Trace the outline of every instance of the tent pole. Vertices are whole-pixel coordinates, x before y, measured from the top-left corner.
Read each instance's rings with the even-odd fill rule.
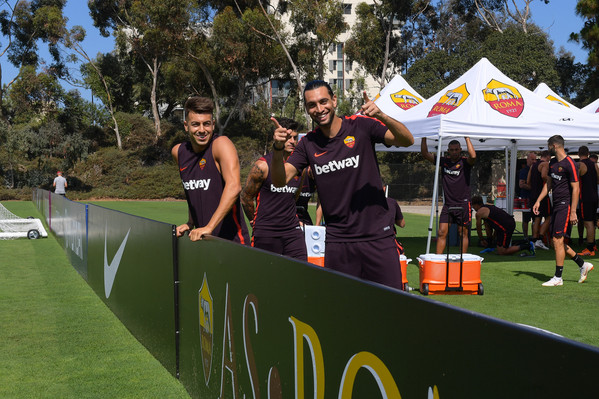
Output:
[[[431,253],[430,250],[432,235],[433,219],[436,205],[438,204],[438,186],[439,180],[440,160],[442,152],[442,136],[439,136],[439,140],[438,144],[436,161],[434,182],[433,193],[429,223],[427,244],[426,253]]]
[[[507,191],[508,195],[508,202],[507,206],[509,214],[513,215],[513,207],[515,195],[516,178],[517,156],[517,143],[515,142],[511,144],[510,159],[510,173],[509,187]]]

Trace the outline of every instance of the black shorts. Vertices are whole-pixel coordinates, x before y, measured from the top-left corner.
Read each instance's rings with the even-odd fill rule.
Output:
[[[597,218],[597,211],[598,201],[580,201],[580,207],[577,211],[579,218],[583,221],[589,221],[596,222]]]
[[[554,204],[553,211],[551,216],[550,229],[550,233],[553,237],[557,238],[566,237],[570,237],[571,229],[571,225],[569,221],[570,217],[570,204],[557,203],[559,204]]]
[[[278,233],[278,236],[274,237],[270,235],[259,234],[252,237],[252,246],[258,248],[297,259],[300,260],[307,261],[307,251],[304,233],[301,229],[297,228],[283,233]]]
[[[376,240],[355,242],[326,242],[325,249],[325,267],[334,270],[367,280],[393,287],[398,289],[402,289],[402,279],[399,249],[393,235]]]
[[[535,218],[541,218],[550,216],[552,214],[552,210],[551,203],[549,196],[546,196],[541,202],[540,200],[539,209],[539,213],[534,215]],[[535,198],[535,202],[531,202],[534,207],[536,200]]]
[[[497,247],[509,248],[511,243],[513,233],[515,229],[515,221],[508,226],[494,227],[496,234],[496,243]]]
[[[527,223],[531,221],[532,219],[532,211],[525,211],[527,212],[522,212],[522,221],[523,223]]]
[[[440,223],[448,223],[452,224],[455,223],[459,225],[470,226],[471,222],[472,212],[471,205],[470,201],[458,204],[444,204],[441,213],[439,220]],[[458,207],[462,208],[461,212],[457,210],[449,210],[449,208],[455,208]]]

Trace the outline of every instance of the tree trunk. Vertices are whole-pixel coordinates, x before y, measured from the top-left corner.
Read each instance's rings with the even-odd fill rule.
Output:
[[[159,63],[158,58],[154,57],[152,67],[148,66],[150,69],[152,76],[151,104],[153,117],[154,117],[154,122],[156,134],[156,141],[162,135],[161,132],[160,114],[159,113],[157,101],[157,88],[158,74],[160,66],[160,61]]]

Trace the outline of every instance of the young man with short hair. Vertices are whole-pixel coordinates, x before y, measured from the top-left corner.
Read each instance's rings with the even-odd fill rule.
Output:
[[[436,254],[442,254],[446,246],[447,237],[449,229],[449,224],[452,218],[459,224],[458,232],[462,237],[462,252],[467,253],[469,244],[469,230],[471,222],[470,183],[471,170],[476,160],[476,152],[469,138],[465,137],[468,156],[462,158],[462,150],[460,142],[456,140],[450,141],[448,145],[448,156],[441,158],[440,162],[444,199],[445,199],[439,220],[439,225],[436,249]],[[421,153],[425,159],[435,164],[436,160],[436,155],[429,152],[426,138],[422,138],[421,145]],[[449,208],[458,207],[462,208],[461,214],[450,214]]]
[[[525,241],[517,245],[511,245],[512,237],[516,224],[513,216],[509,214],[502,209],[490,204],[484,204],[481,196],[475,195],[472,199],[472,206],[476,213],[476,227],[479,240],[484,244],[489,242],[493,230],[495,233],[495,239],[498,255],[510,255],[523,250],[528,250],[531,254],[535,254],[534,245],[531,241]],[[485,240],[482,235],[482,224],[484,220],[487,234],[487,239]]]
[[[540,153],[540,159],[533,163],[529,171],[527,179],[527,184],[530,188],[530,204],[531,208],[536,203],[543,188],[547,184],[549,173],[549,162],[551,158],[549,151],[545,150]],[[537,214],[533,212],[532,235],[532,240],[535,244],[535,248],[549,250],[549,246],[545,245],[542,239],[548,232],[551,218],[551,202],[548,196],[540,201],[540,205]]]
[[[579,155],[581,167],[580,178],[580,190],[579,217],[586,232],[586,248],[577,255],[584,256],[595,256],[596,251],[595,238],[595,226],[597,219],[597,210],[599,199],[597,189],[597,185],[599,182],[599,166],[589,158],[589,151],[588,147],[583,145],[579,149],[578,155]],[[581,229],[579,227],[579,234]]]
[[[374,102],[369,100],[364,93],[365,104],[361,108],[361,114],[343,117],[336,116],[337,98],[328,83],[321,81],[311,81],[304,88],[304,104],[307,112],[317,127],[303,138],[289,158],[284,162],[284,145],[291,132],[283,127],[273,118],[276,128],[274,135],[274,153],[271,166],[273,183],[277,186],[283,186],[308,166],[312,169],[327,226],[325,252],[325,267],[357,277],[402,289],[402,279],[399,255],[389,218],[385,217],[389,211],[383,188],[374,147],[375,143],[383,143],[389,146],[408,146],[413,144],[413,136],[404,125],[382,112]]]
[[[241,188],[239,159],[234,145],[228,137],[214,135],[213,102],[209,98],[194,96],[186,101],[184,109],[185,120],[183,124],[190,140],[174,146],[171,153],[178,166],[188,205],[189,215],[188,222],[177,227],[176,232],[179,238],[188,230],[191,241],[201,240],[208,234],[246,245],[250,242],[239,199]]]
[[[307,261],[307,253],[304,236],[296,210],[296,194],[300,187],[301,179],[297,175],[282,187],[277,187],[272,184],[270,165],[273,155],[272,151],[256,161],[251,169],[241,194],[241,200],[246,216],[251,222],[253,228],[251,246],[301,260]],[[278,121],[281,126],[292,131],[285,143],[283,151],[285,161],[294,150],[297,142],[299,124],[294,120],[287,118],[280,118]]]
[[[533,208],[535,214],[539,213],[540,202],[548,195],[549,188],[551,189],[553,198],[553,209],[551,217],[550,232],[552,236],[555,253],[556,266],[555,275],[549,280],[541,285],[546,286],[559,286],[563,285],[562,273],[566,254],[580,267],[580,277],[577,283],[583,283],[593,268],[592,264],[583,260],[579,255],[566,244],[564,238],[570,235],[571,226],[578,223],[576,211],[579,197],[579,181],[577,169],[575,163],[566,153],[564,147],[564,139],[559,135],[554,135],[548,139],[548,148],[551,154],[556,156],[550,162],[550,178],[540,194]]]

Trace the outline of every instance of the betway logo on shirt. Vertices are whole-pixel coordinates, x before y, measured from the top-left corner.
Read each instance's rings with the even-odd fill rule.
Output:
[[[551,177],[556,180],[561,181],[562,177],[561,175],[558,175],[554,173],[551,173]]]
[[[271,182],[270,190],[271,192],[282,193],[294,193],[297,191],[297,187],[291,187],[287,186],[279,187],[274,186]]]
[[[321,166],[317,165],[314,165],[314,170],[317,175],[329,173],[351,167],[356,168],[359,166],[359,155],[355,156],[346,158],[339,161],[333,160],[328,162],[328,163]]]
[[[197,180],[191,180],[183,182],[184,189],[187,190],[192,190],[199,189],[208,190],[210,183],[210,179],[201,179]]]
[[[443,170],[445,174],[453,175],[455,176],[459,176],[461,172],[461,170],[452,170],[445,168]]]

